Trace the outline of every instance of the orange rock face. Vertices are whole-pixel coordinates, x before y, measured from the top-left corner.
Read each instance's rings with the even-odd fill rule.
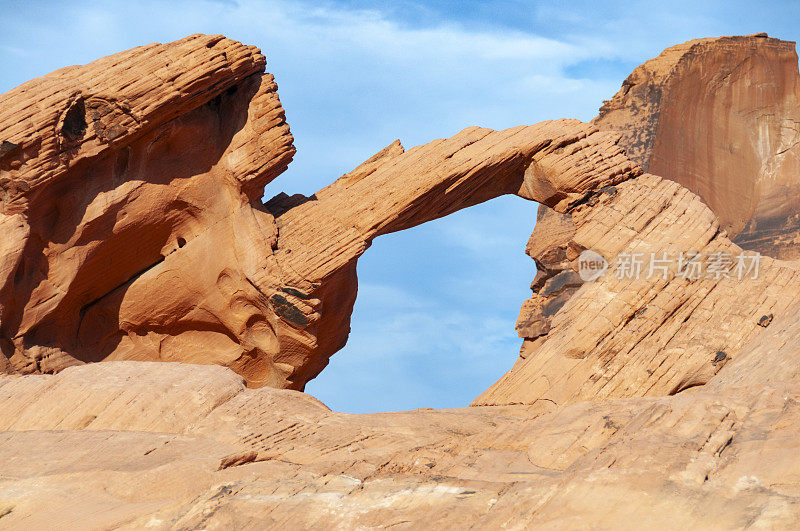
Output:
[[[800,126],[800,77],[794,43],[758,35],[746,37],[726,37],[695,40],[669,48],[660,55],[637,68],[623,83],[621,90],[604,104],[593,123],[602,129],[618,130],[624,134],[622,142],[630,156],[646,171],[677,182],[699,195],[720,219],[721,225],[736,244],[779,259],[800,259]]]
[[[681,254],[740,256],[742,249],[789,260],[799,256],[800,149],[797,145],[800,119],[800,81],[794,44],[758,35],[695,40],[671,48],[636,69],[625,81],[621,91],[603,106],[593,125],[620,132],[628,155],[649,172],[682,185],[677,187],[646,175],[616,187],[614,193],[602,195],[595,206],[584,206],[571,214],[560,214],[543,205],[526,251],[536,262],[539,273],[531,286],[535,294],[523,304],[516,329],[524,341],[520,359],[509,373],[476,400],[475,404],[525,402],[547,399],[560,403],[616,396],[663,395],[706,382],[722,367],[713,361],[717,352],[724,352],[726,364],[748,340],[766,333],[756,322],[776,311],[783,312],[793,301],[796,264],[763,259],[758,281],[704,278],[687,281],[671,270],[669,278],[631,281],[612,268],[604,278],[585,287],[576,272],[578,255],[584,248],[596,251],[611,261],[638,254],[643,259],[644,277],[651,262],[667,253],[675,270]]]
[[[64,69],[16,88],[0,97],[3,150],[1,162],[3,257],[0,267],[0,339],[4,370],[21,373],[54,372],[71,365],[102,360],[178,361],[227,366],[245,377],[249,385],[300,389],[326,365],[329,356],[345,344],[356,290],[355,262],[375,237],[434,219],[502,194],[514,193],[566,212],[598,188],[623,181],[639,172],[616,143],[620,136],[571,119],[499,131],[474,128],[405,152],[398,141],[311,198],[279,196],[262,205],[263,187],[287,167],[295,151],[272,76],[263,73],[265,60],[258,50],[221,37],[195,36],[173,43],[139,48],[83,66]]]
[[[265,60],[258,50],[218,36],[195,36],[167,45],[150,45],[109,57],[86,66],[66,68],[27,83],[3,95],[0,116],[5,151],[1,160],[3,259],[0,269],[0,332],[9,367],[16,372],[52,372],[76,363],[114,359],[181,360],[227,365],[251,371],[255,379],[268,379],[266,368],[250,368],[248,361],[279,349],[258,279],[275,266],[270,253],[277,234],[272,217],[257,208],[264,185],[285,169],[295,152],[272,76],[263,73]]]

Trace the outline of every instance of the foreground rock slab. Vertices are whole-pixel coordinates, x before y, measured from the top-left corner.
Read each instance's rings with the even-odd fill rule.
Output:
[[[0,524],[6,529],[44,528],[55,522],[67,527],[140,529],[305,528],[344,528],[394,526],[405,528],[523,528],[532,526],[633,529],[646,520],[654,528],[696,527],[709,528],[789,528],[800,519],[800,469],[797,462],[800,387],[776,373],[770,383],[755,389],[742,372],[726,371],[713,386],[670,397],[629,399],[577,404],[549,414],[533,406],[487,407],[357,415],[332,412],[316,399],[293,390],[247,389],[242,378],[221,367],[139,362],[113,362],[69,368],[57,375],[0,377],[0,461]],[[65,407],[42,411],[41,405],[56,400]],[[776,324],[789,335],[796,325]]]

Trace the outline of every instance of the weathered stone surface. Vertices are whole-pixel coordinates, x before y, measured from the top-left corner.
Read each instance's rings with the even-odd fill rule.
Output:
[[[63,69],[14,89],[0,97],[0,135],[19,147],[3,156],[0,174],[2,193],[3,260],[0,264],[0,336],[10,369],[17,372],[52,372],[77,363],[110,359],[184,360],[233,366],[256,382],[269,382],[269,369],[262,366],[278,347],[258,279],[276,267],[270,251],[277,235],[272,217],[258,208],[264,185],[285,169],[295,151],[271,75],[263,73],[265,60],[258,50],[218,36],[194,36],[166,45],[145,46],[82,66]]]
[[[660,55],[637,68],[623,83],[621,90],[603,106],[593,123],[601,128],[620,131],[628,154],[648,172],[677,182],[698,194],[720,219],[722,227],[743,248],[781,259],[800,259],[800,93],[800,79],[794,43],[759,35],[701,39],[668,48]]]
[[[287,167],[295,151],[272,76],[263,73],[265,60],[258,50],[221,37],[197,35],[171,44],[141,47],[82,66],[59,70],[0,96],[0,138],[4,139],[1,170],[3,249],[0,265],[0,370],[22,373],[47,373],[85,362],[116,360],[179,361],[227,366],[243,376],[250,385],[300,389],[326,365],[328,358],[345,344],[356,290],[355,261],[377,236],[417,225],[503,194],[514,193],[566,212],[596,188],[621,182],[640,172],[616,144],[619,135],[570,119],[499,131],[477,128],[406,151],[397,141],[311,198],[279,196],[262,205],[263,187]]]
[[[761,282],[712,283],[696,292],[702,299],[689,296],[698,288],[694,283],[647,286],[605,279],[599,295],[579,292],[582,282],[573,274],[578,253],[587,247],[614,261],[621,254],[642,253],[647,260],[668,251],[673,260],[683,252],[740,254],[740,250],[729,245],[726,234],[743,248],[779,258],[796,258],[800,227],[797,214],[800,177],[797,124],[800,120],[800,82],[794,43],[759,36],[700,39],[670,48],[633,71],[614,98],[604,104],[593,124],[620,132],[628,154],[648,172],[679,183],[698,194],[720,221],[684,193],[672,191],[668,184],[658,185],[664,192],[638,190],[631,181],[598,196],[598,205],[591,210],[591,227],[582,227],[585,215],[566,215],[540,205],[537,223],[526,249],[540,270],[532,286],[534,295],[523,304],[516,329],[525,340],[515,369],[475,403],[536,400],[538,390],[556,401],[664,393],[707,381],[720,364],[702,365],[703,355],[710,361],[722,350],[728,361],[757,330],[751,324],[772,313],[767,309],[757,316],[762,304],[790,304],[795,277],[791,263],[777,265],[788,273],[770,273],[773,262],[765,259]],[[550,360],[552,349],[563,349],[565,356],[587,357],[585,362]],[[592,305],[577,302],[589,296],[609,304],[600,318]],[[629,231],[612,226],[617,222],[642,233],[624,247]],[[562,381],[575,370],[595,383],[581,381],[575,373],[569,386]],[[654,313],[649,300],[670,311]],[[551,397],[544,389],[552,385],[560,389]],[[569,335],[559,338],[558,321]],[[720,232],[711,241],[708,231]],[[595,323],[584,333],[587,320]],[[511,374],[522,379],[510,382]]]
[[[240,378],[223,368],[137,362],[111,362],[70,368],[57,375],[0,377],[0,425],[14,427],[0,433],[0,522],[4,529],[27,529],[59,525],[78,528],[175,529],[198,528],[352,528],[396,525],[411,528],[527,528],[533,526],[561,528],[637,528],[642,520],[655,529],[694,528],[792,528],[800,517],[800,470],[797,459],[800,390],[794,380],[772,372],[770,384],[743,388],[719,375],[715,389],[697,389],[671,397],[628,399],[576,404],[549,414],[537,406],[485,407],[357,415],[332,412],[310,396],[290,390],[245,389]],[[17,418],[15,411],[30,409],[29,397],[46,386],[74,412]],[[122,397],[109,391],[120,378],[129,379],[124,391],[143,397],[127,407],[141,414],[118,417]],[[187,381],[204,382],[199,394]],[[152,387],[171,390],[169,395],[151,392]],[[186,416],[187,404],[194,404],[194,414]],[[95,422],[73,422],[96,416]]]
[[[520,357],[513,369],[473,402],[479,404],[535,403],[543,400],[555,406],[586,400],[642,396],[665,396],[706,382],[728,363],[735,361],[746,342],[769,336],[770,329],[758,325],[763,315],[772,314],[778,318],[789,314],[800,280],[796,264],[763,257],[760,261],[752,259],[726,237],[713,213],[698,197],[676,183],[646,174],[615,186],[571,213],[572,230],[557,233],[562,242],[551,251],[564,253],[563,264],[550,272],[575,270],[579,252],[588,248],[607,258],[611,266],[600,279],[580,285],[548,321],[549,331],[525,337]],[[681,253],[687,259],[693,252],[700,255],[705,268],[713,256],[729,256],[732,261],[716,274],[704,268],[698,279],[685,267],[679,271]],[[623,257],[637,256],[642,265],[640,275],[627,268]],[[650,264],[666,258],[667,270],[650,270]],[[548,297],[545,283],[533,299]],[[737,271],[740,254],[746,269]],[[724,360],[715,360],[719,351],[725,352]],[[534,314],[523,307],[523,324],[525,316]]]

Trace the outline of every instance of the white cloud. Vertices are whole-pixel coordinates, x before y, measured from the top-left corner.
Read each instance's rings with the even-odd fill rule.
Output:
[[[295,166],[280,182],[298,186],[302,192],[311,193],[330,178],[344,172],[399,136],[408,147],[443,136],[448,136],[471,124],[499,128],[564,116],[591,117],[608,88],[564,75],[565,66],[614,53],[610,45],[585,45],[504,28],[468,28],[452,22],[441,22],[425,27],[409,27],[376,10],[349,9],[330,4],[273,0],[244,0],[232,2],[182,0],[173,2],[114,2],[75,4],[67,2],[36,9],[32,4],[0,20],[0,29],[4,29],[7,47],[27,40],[35,56],[19,63],[20,69],[5,68],[7,88],[48,70],[35,71],[37,63],[48,69],[89,60],[95,56],[155,41],[165,42],[196,32],[221,33],[262,48],[277,79],[300,150]]]

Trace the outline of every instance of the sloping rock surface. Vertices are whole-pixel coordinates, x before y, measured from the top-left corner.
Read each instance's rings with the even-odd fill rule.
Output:
[[[390,526],[405,528],[526,528],[530,527],[636,529],[645,520],[652,528],[789,528],[800,519],[800,470],[797,457],[800,388],[781,371],[771,372],[771,383],[756,388],[745,381],[750,370],[721,371],[713,388],[694,390],[673,397],[620,399],[574,405],[549,413],[531,406],[491,407],[354,415],[333,412],[310,396],[291,390],[246,389],[242,378],[221,367],[139,362],[111,362],[69,368],[56,375],[0,376],[0,525],[5,529],[47,528],[57,521],[61,527],[143,529],[356,528]],[[782,331],[797,336],[795,324],[776,324]],[[783,353],[797,370],[796,349]],[[48,407],[56,396],[62,407]]]
[[[540,292],[522,308],[522,315],[549,324],[546,333],[522,321],[518,328],[526,336],[519,360],[512,369],[473,403],[478,404],[532,403],[543,399],[556,406],[585,400],[673,394],[690,387],[704,384],[728,363],[735,363],[747,341],[769,338],[771,330],[760,325],[763,317],[788,316],[800,290],[800,274],[795,263],[778,261],[742,251],[726,237],[713,213],[698,197],[676,183],[646,173],[602,193],[595,204],[575,210],[571,215],[572,231],[557,233],[570,239],[553,253],[562,253],[564,271],[544,273]],[[583,283],[562,302],[548,291],[561,275],[572,274],[583,249],[591,249],[609,260],[609,270],[595,281]],[[697,270],[688,261],[696,255]],[[551,306],[555,300],[554,314],[546,315]]]
[[[797,125],[800,121],[800,79],[794,43],[758,36],[701,39],[674,46],[636,69],[624,82],[621,90],[605,104],[592,124],[622,133],[621,143],[633,160],[668,182],[645,175],[602,194],[597,205],[566,215],[542,205],[526,252],[536,260],[538,274],[532,285],[534,295],[522,306],[516,330],[523,339],[520,359],[506,376],[476,400],[475,404],[521,402],[549,399],[557,403],[609,397],[663,395],[706,382],[726,363],[734,361],[749,340],[770,335],[757,323],[784,314],[797,297],[796,264],[763,258],[757,279],[739,279],[735,271],[742,249],[781,259],[797,259],[800,174]],[[603,278],[587,287],[577,273],[579,253],[586,248],[597,252],[613,265]],[[723,275],[703,270],[699,279],[678,270],[680,259],[698,253],[703,266],[720,253],[732,259]],[[612,267],[633,257],[642,262],[640,275]],[[649,268],[665,258],[671,263],[668,274]],[[753,262],[745,252],[747,267]]]

